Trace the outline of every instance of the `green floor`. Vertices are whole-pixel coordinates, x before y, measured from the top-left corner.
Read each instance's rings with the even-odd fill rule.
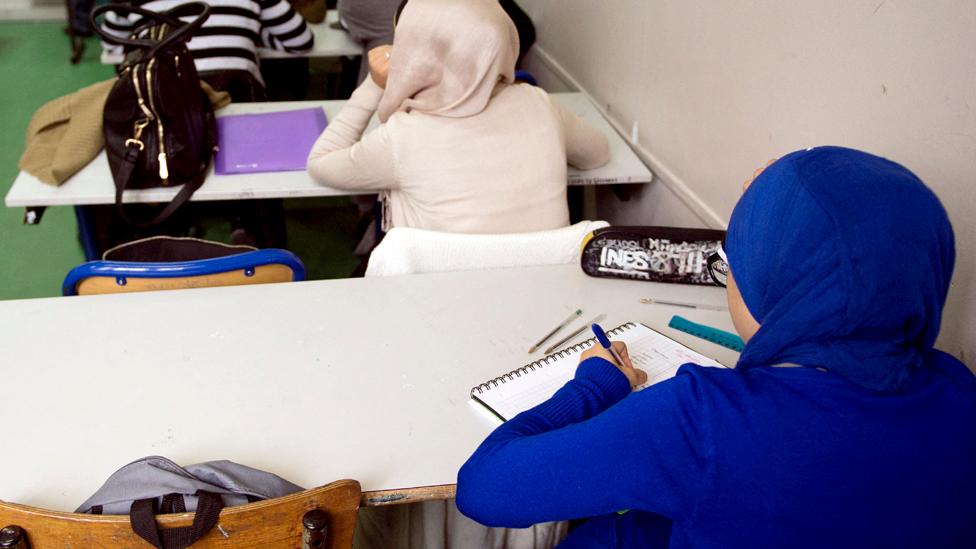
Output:
[[[60,23],[48,22],[41,23],[3,22],[0,26],[0,72],[4,77],[0,100],[0,190],[4,196],[18,173],[17,162],[23,149],[25,130],[33,112],[47,101],[113,75],[112,69],[98,63],[98,42],[91,40],[79,65],[69,64],[69,45]],[[85,260],[78,241],[73,209],[69,207],[48,208],[40,225],[28,226],[21,224],[23,209],[1,207],[0,216],[0,299],[32,298],[60,295],[60,285],[66,271]],[[355,208],[345,199],[305,199],[285,201],[289,247],[306,263],[309,279],[346,277],[358,262],[351,254],[357,217]],[[208,237],[223,239],[228,231],[218,221],[207,225],[214,230]],[[321,81],[316,72],[313,65],[313,82]]]

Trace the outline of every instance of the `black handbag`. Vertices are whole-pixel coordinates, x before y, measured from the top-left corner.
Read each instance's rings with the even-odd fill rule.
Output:
[[[216,127],[212,104],[201,88],[199,76],[186,43],[210,15],[210,6],[200,2],[192,2],[161,13],[133,6],[113,4],[98,7],[91,14],[93,26],[106,42],[123,45],[127,52],[118,77],[105,103],[103,121],[105,146],[116,189],[115,198],[116,210],[125,221],[135,226],[148,227],[161,223],[182,206],[203,183],[216,145]],[[150,220],[132,220],[123,207],[122,200],[125,189],[183,186],[172,201]],[[108,33],[94,20],[109,11],[122,15],[135,13],[141,16],[141,23],[128,38],[119,38]],[[192,21],[184,22],[179,17],[193,17]]]

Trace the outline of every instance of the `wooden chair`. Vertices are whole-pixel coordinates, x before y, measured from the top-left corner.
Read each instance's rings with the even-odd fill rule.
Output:
[[[351,547],[361,495],[361,485],[355,480],[340,480],[325,486],[269,500],[225,508],[221,511],[217,526],[192,546],[196,549],[222,548],[313,549],[347,549]],[[0,549],[97,548],[143,548],[151,546],[132,531],[128,515],[94,515],[52,511],[0,501],[0,525],[6,525],[0,532]],[[194,513],[178,513],[157,516],[157,525],[163,529],[191,526]]]

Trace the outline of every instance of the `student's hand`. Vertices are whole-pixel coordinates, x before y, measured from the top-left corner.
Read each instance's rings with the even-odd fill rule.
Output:
[[[384,45],[371,49],[368,53],[368,60],[371,76],[374,82],[381,87],[385,88],[387,81],[389,70],[389,61],[392,48],[390,45]]]
[[[621,372],[625,375],[632,388],[642,385],[647,382],[647,374],[642,370],[633,367],[626,345],[618,340],[610,343],[623,360],[624,365],[617,365],[615,359],[610,351],[597,344],[581,354],[580,363],[591,357],[600,357],[616,365]]]
[[[742,186],[742,191],[745,192],[754,180],[768,167],[774,163],[779,159],[777,158],[773,158],[768,161],[765,165],[755,170],[751,178],[747,179]]]

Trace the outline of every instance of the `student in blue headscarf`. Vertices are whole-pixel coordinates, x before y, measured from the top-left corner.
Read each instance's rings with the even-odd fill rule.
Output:
[[[602,348],[585,354],[574,378],[547,402],[508,421],[489,436],[459,472],[456,503],[463,513],[488,525],[517,527],[545,521],[593,517],[569,534],[562,547],[670,547],[674,548],[831,547],[976,547],[976,377],[958,360],[934,348],[954,263],[954,237],[945,212],[935,195],[912,173],[894,162],[851,149],[824,147],[795,152],[773,163],[749,186],[733,212],[727,236],[730,310],[738,332],[748,342],[734,370],[684,365],[673,379],[631,393],[639,374],[628,362],[619,370]]]

